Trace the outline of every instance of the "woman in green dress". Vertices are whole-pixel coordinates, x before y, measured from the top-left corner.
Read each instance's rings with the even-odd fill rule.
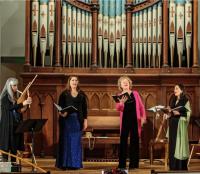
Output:
[[[171,101],[169,109],[171,116],[169,119],[169,166],[170,170],[187,170],[187,163],[189,155],[189,151],[188,130],[188,125],[191,112],[190,108],[190,104],[184,92],[184,86],[181,84],[177,84],[174,88],[174,94]],[[173,109],[176,108],[178,109]]]

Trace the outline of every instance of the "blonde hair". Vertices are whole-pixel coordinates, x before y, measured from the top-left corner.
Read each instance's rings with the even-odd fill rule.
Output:
[[[127,76],[121,76],[118,80],[118,88],[120,91],[124,91],[123,90],[121,87],[121,81],[125,79],[128,80],[130,88],[131,90],[132,88],[132,80]]]

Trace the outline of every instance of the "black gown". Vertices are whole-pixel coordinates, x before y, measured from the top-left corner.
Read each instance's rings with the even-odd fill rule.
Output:
[[[122,123],[122,127],[120,137],[120,142],[119,161],[119,168],[126,168],[127,149],[128,145],[127,143],[128,141],[129,133],[130,135],[130,140],[129,157],[130,161],[129,166],[129,168],[138,168],[139,166],[139,142],[138,127],[136,109],[136,102],[133,93],[131,93],[130,96],[131,98],[125,102],[124,107]]]
[[[170,170],[187,170],[187,161],[189,160],[181,160],[177,159],[174,157],[176,145],[177,131],[179,121],[180,117],[185,117],[187,116],[187,112],[185,108],[184,107],[177,110],[180,112],[180,116],[174,116],[172,113],[172,115],[169,119],[169,166]],[[182,96],[179,101],[180,102],[176,103],[176,98],[174,95],[174,98],[171,103],[170,106],[172,109],[179,106],[185,106],[188,100],[185,96]]]
[[[24,150],[24,138],[22,133],[15,133],[16,130],[18,126],[23,119],[23,118],[22,114],[17,111],[24,106],[22,105],[24,104],[16,104],[18,103],[13,104],[8,98],[8,94],[6,94],[1,100],[1,111],[0,130],[0,149],[7,152],[9,151],[13,154],[17,154],[17,150]],[[13,161],[15,161],[14,157],[10,159]],[[3,157],[7,159],[7,156],[3,155],[5,156]]]

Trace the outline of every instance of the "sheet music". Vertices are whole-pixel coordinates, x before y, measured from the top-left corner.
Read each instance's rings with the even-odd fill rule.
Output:
[[[176,107],[170,110],[172,111],[180,109],[181,108],[185,106],[179,106],[177,107]]]
[[[156,112],[161,110],[162,109],[166,107],[162,105],[158,105],[153,107],[152,107],[146,110],[153,112]]]
[[[69,112],[70,113],[74,112],[78,112],[77,108],[75,108],[75,107],[71,105],[64,108],[63,108],[57,104],[55,102],[54,104],[55,106],[59,112]]]
[[[62,107],[55,103],[54,102],[55,107],[59,110],[57,111],[61,111],[62,109]]]

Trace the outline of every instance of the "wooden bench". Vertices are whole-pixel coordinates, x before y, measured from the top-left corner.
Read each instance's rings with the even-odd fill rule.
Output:
[[[83,136],[82,139],[82,143],[83,145],[88,144],[89,139],[90,140],[95,142],[93,143],[100,144],[120,144],[120,137],[101,137],[99,136],[95,137],[95,136],[90,138]]]
[[[98,149],[99,145],[100,145],[104,146],[105,150],[104,154],[105,158],[99,158],[98,160],[96,158],[96,161],[101,161],[105,161],[105,159],[108,161],[118,160],[118,155],[116,154],[118,153],[113,153],[113,151],[116,152],[116,148],[117,150],[118,148],[120,143],[120,137],[112,137],[98,136],[94,136],[89,138],[84,136],[82,138],[82,145],[83,151],[82,149],[83,155],[83,159],[85,159],[85,150],[88,149],[92,151],[92,150],[96,150],[96,146]],[[106,156],[108,155],[106,149],[106,147],[107,149],[109,144],[112,147],[108,147],[113,149],[112,150],[113,156],[112,154],[112,160],[110,157],[108,160]],[[129,140],[128,138],[128,142],[129,144]],[[103,154],[103,151],[102,152]],[[118,150],[117,151],[118,152]]]
[[[95,150],[92,152],[97,153],[98,159],[102,158],[103,154],[98,156],[98,152],[97,149],[100,148],[104,151],[104,157],[105,159],[111,154],[107,154],[107,151],[111,152],[109,153],[114,153],[114,158],[117,158],[117,152],[113,152],[115,151],[112,149],[116,149],[119,147],[117,147],[120,143],[120,135],[119,137],[120,131],[119,120],[119,116],[104,116],[106,117],[98,116],[89,116],[88,119],[88,127],[87,129],[82,137],[82,141],[83,153],[86,154],[83,152],[88,152],[89,155],[86,155],[91,157],[92,155],[88,150]]]

